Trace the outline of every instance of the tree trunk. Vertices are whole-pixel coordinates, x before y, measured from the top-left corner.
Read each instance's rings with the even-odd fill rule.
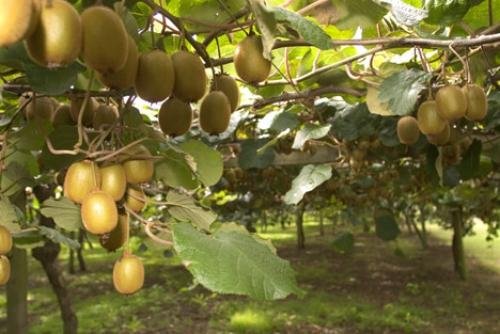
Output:
[[[28,294],[28,269],[27,254],[26,250],[15,248],[13,248],[11,258],[10,256],[11,268],[11,276],[6,288],[7,300],[7,334],[22,334],[27,333],[28,329],[27,294]]]
[[[304,203],[300,203],[297,209],[296,216],[297,239],[297,246],[299,250],[305,249],[305,235],[303,225],[303,221],[305,208]]]
[[[68,270],[70,274],[75,274],[75,265],[74,267],[75,252],[72,248],[71,250],[70,248],[69,253]],[[70,233],[70,238],[73,239],[75,238],[75,233],[73,232]]]
[[[454,262],[455,270],[461,279],[464,280],[466,279],[466,267],[464,250],[463,239],[463,214],[461,205],[451,209],[453,231],[452,250]]]
[[[82,229],[79,230],[78,241],[80,245],[80,248],[77,249],[77,254],[80,272],[84,272],[87,270],[86,267],[85,261],[83,256],[83,252],[85,239],[85,231]]]
[[[325,235],[324,226],[324,217],[323,210],[319,210],[319,232],[320,236],[324,236]]]
[[[262,211],[261,214],[262,223],[263,227],[262,225],[262,230],[264,233],[267,232],[268,225],[266,212],[264,211]]]

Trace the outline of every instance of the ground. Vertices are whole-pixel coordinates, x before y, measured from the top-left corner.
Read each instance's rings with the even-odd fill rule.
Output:
[[[337,254],[330,245],[335,235],[332,226],[327,226],[326,235],[321,237],[314,222],[307,222],[306,226],[307,238],[307,250],[300,252],[295,248],[293,225],[284,231],[276,226],[262,236],[273,239],[281,256],[289,260],[298,274],[298,281],[305,294],[303,298],[291,297],[279,302],[260,302],[241,297],[216,295],[198,286],[193,287],[191,277],[172,257],[165,257],[158,251],[149,250],[140,254],[146,261],[146,287],[138,294],[128,297],[121,296],[113,291],[111,279],[112,265],[118,254],[105,254],[96,243],[94,250],[85,250],[89,272],[66,276],[73,296],[81,333],[338,333],[500,333],[499,313],[500,309],[500,239],[487,244],[483,230],[479,228],[475,236],[467,237],[465,243],[468,254],[469,278],[466,282],[459,281],[453,271],[449,245],[450,233],[433,226],[429,249],[422,250],[416,236],[405,234],[395,243],[386,243],[376,238],[373,233],[357,233],[354,251],[348,254]],[[30,333],[58,333],[62,331],[57,303],[40,267],[34,260],[30,260]],[[5,327],[5,294],[0,289],[0,334]]]

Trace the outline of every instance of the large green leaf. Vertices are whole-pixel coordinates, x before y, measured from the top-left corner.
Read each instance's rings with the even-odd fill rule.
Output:
[[[67,91],[73,86],[75,85],[79,73],[85,70],[85,67],[76,62],[66,67],[52,69],[48,69],[32,63],[25,63],[23,67],[30,85],[34,91],[42,94],[53,95],[60,95]]]
[[[479,4],[485,0],[425,0],[425,8],[428,10],[429,14],[426,20],[426,22],[433,24],[440,25],[448,25],[460,21],[467,13],[471,7]]]
[[[407,115],[414,111],[417,102],[422,91],[427,88],[427,84],[431,77],[431,75],[425,72],[415,69],[408,70],[393,74],[382,82],[379,95],[380,101],[388,104],[392,112],[397,115]]]
[[[373,26],[380,21],[387,12],[387,10],[373,1],[371,0],[332,0],[337,14],[339,15],[339,20],[335,25],[340,29],[347,29],[360,27],[365,28]]]
[[[219,229],[213,235],[208,235],[197,230],[189,224],[174,224],[173,231],[174,247],[181,259],[187,263],[187,267],[198,283],[215,292],[245,295],[258,299],[270,300],[281,299],[293,293],[297,294],[301,292],[296,284],[294,273],[288,262],[276,256],[266,244],[258,241],[246,232],[236,229]]]
[[[201,182],[206,186],[211,186],[217,183],[222,176],[223,170],[223,162],[222,155],[217,151],[206,145],[200,141],[194,140],[190,140],[179,145],[186,153],[193,157],[196,164],[195,170]]]
[[[323,165],[308,165],[303,167],[299,175],[293,180],[291,189],[285,194],[284,198],[285,204],[298,204],[302,199],[305,194],[313,190],[324,182],[330,179],[332,175],[332,167],[328,163]]]
[[[265,4],[264,0],[248,0],[251,9],[256,19],[256,22],[259,29],[262,37],[263,47],[263,56],[268,59],[273,60],[271,55],[275,40],[277,32],[276,23],[276,19],[273,13]]]
[[[275,156],[274,150],[270,148],[258,151],[268,143],[269,139],[259,139],[255,140],[247,140],[241,143],[241,152],[238,157],[239,166],[244,169],[259,168],[264,168],[271,165],[273,163]]]
[[[458,166],[458,170],[462,179],[467,180],[477,176],[479,171],[480,164],[480,160],[482,149],[482,142],[476,139],[469,147],[463,156],[461,161]]]
[[[292,146],[293,149],[303,149],[306,142],[312,139],[320,139],[326,136],[330,132],[331,124],[323,125],[308,123],[303,126],[297,133],[295,137],[294,142]]]
[[[291,11],[289,11],[281,7],[273,7],[271,10],[275,17],[278,22],[286,22],[288,26],[297,31],[302,38],[316,47],[323,50],[329,50],[332,46],[331,40],[328,34],[319,26],[301,15]]]
[[[170,187],[175,188],[195,189],[198,185],[195,175],[186,160],[186,155],[182,153],[173,150],[169,150],[163,154],[164,158],[155,164],[155,176]]]
[[[370,113],[365,103],[361,104],[351,105],[344,103],[336,103],[335,107],[338,111],[336,112],[332,122],[332,133],[334,133],[336,137],[343,140],[352,141],[362,137],[368,137],[378,133],[378,128],[382,117]]]
[[[167,196],[168,210],[171,215],[178,220],[183,221],[188,221],[204,230],[209,230],[210,226],[215,220],[217,216],[212,212],[197,205],[192,197],[180,193],[174,192],[169,192]]]
[[[75,240],[69,238],[59,231],[45,226],[39,226],[38,228],[40,232],[40,234],[44,236],[50,240],[56,243],[60,243],[65,245],[72,249],[76,249],[80,248],[80,244]]]
[[[10,202],[8,198],[0,195],[0,226],[4,226],[6,228],[12,233],[18,232],[20,230],[20,226],[17,223],[19,219],[16,210],[15,206]]]
[[[82,225],[81,220],[80,208],[68,199],[64,197],[60,198],[62,199],[57,200],[53,198],[49,198],[48,200],[44,201],[41,207],[41,212],[45,217],[52,218],[57,226],[64,229],[68,231],[78,231]]]
[[[270,130],[280,132],[290,129],[291,130],[295,129],[299,124],[299,122],[297,114],[283,110],[269,111],[263,118],[259,120],[258,124],[258,128],[264,130]]]

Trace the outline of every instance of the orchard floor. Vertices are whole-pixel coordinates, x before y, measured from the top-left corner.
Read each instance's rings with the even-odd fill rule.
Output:
[[[476,236],[465,238],[468,257],[469,280],[465,282],[458,280],[453,271],[449,245],[450,233],[432,227],[429,250],[422,250],[415,236],[404,235],[397,243],[384,243],[371,234],[357,234],[353,251],[348,254],[337,254],[330,245],[334,237],[330,226],[326,226],[326,236],[318,237],[318,228],[312,223],[306,225],[307,249],[301,252],[296,251],[293,226],[284,231],[273,227],[265,236],[273,239],[281,256],[289,260],[298,274],[298,282],[306,293],[303,299],[292,297],[278,302],[259,302],[240,297],[215,295],[199,287],[191,288],[191,276],[172,258],[166,258],[157,252],[147,251],[142,254],[146,264],[146,287],[136,295],[124,298],[113,291],[111,280],[112,264],[118,254],[104,254],[97,245],[93,250],[85,250],[88,272],[67,276],[79,320],[80,333],[324,333],[500,333],[500,239],[487,244],[484,240],[484,231],[479,230]],[[58,306],[40,266],[34,260],[30,260],[30,291],[29,295],[30,333],[62,333]],[[5,327],[5,294],[0,289],[0,333]]]

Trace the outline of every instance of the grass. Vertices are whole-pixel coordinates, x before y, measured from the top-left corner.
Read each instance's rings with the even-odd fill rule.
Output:
[[[420,248],[416,237],[402,236],[397,242],[385,243],[368,234],[357,231],[353,252],[338,255],[329,245],[334,238],[332,225],[326,227],[327,236],[319,237],[317,223],[307,218],[305,227],[308,247],[303,253],[295,249],[295,228],[291,226],[284,230],[277,226],[271,226],[262,236],[273,240],[281,256],[288,259],[296,271],[299,284],[306,292],[303,298],[292,297],[276,302],[256,301],[241,297],[216,295],[198,286],[192,287],[192,278],[180,265],[176,257],[165,257],[162,250],[152,249],[141,253],[138,240],[134,240],[134,248],[145,261],[146,269],[145,288],[133,296],[124,297],[113,291],[111,279],[112,264],[119,255],[106,253],[97,246],[84,252],[90,271],[74,275],[66,275],[78,317],[80,333],[286,333],[403,333],[500,332],[499,326],[492,315],[500,309],[500,264],[499,239],[489,244],[484,241],[484,229],[477,229],[475,236],[467,237],[465,243],[468,254],[471,274],[469,282],[460,282],[454,275],[448,246],[450,233],[430,225],[431,247],[426,252]],[[56,300],[38,263],[30,259],[30,282],[29,311],[31,316],[30,333],[50,333],[63,332]],[[5,296],[0,293],[0,334],[3,329],[2,321],[5,317]],[[61,258],[66,265],[67,253],[62,253]]]

